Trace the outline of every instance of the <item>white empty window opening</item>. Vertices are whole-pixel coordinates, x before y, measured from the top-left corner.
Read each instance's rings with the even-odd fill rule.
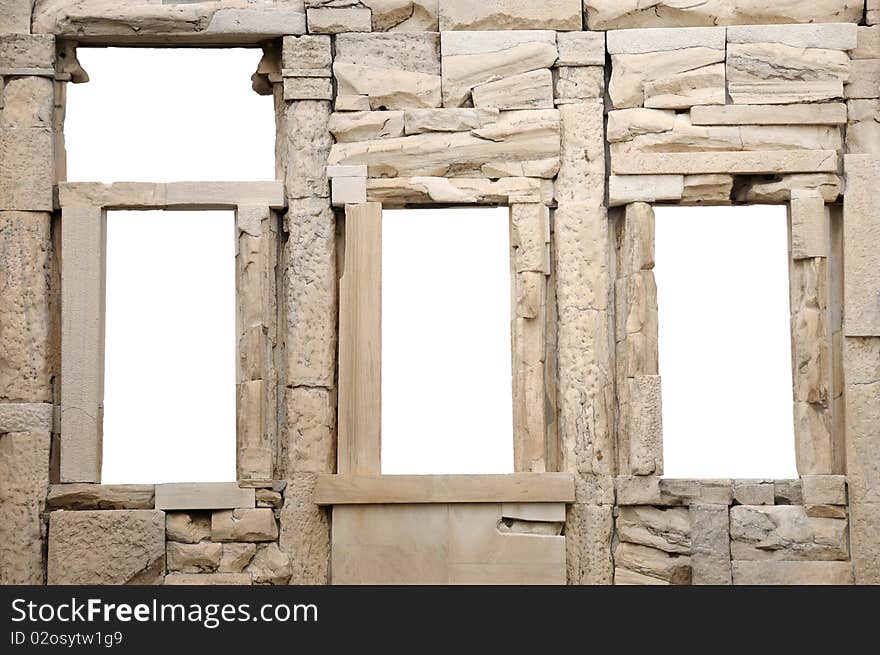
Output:
[[[210,49],[78,48],[78,59],[91,78],[87,84],[69,84],[65,132],[69,181],[111,182],[116,181],[160,182],[179,181],[275,180],[275,120],[273,98],[257,95],[251,88],[251,78],[263,53],[260,49]]]
[[[781,206],[753,206],[745,207],[656,208],[656,276],[659,314],[659,350],[663,411],[664,475],[673,478],[796,478],[794,443],[786,208]]]
[[[235,280],[234,217],[232,211],[176,212],[108,212],[107,237],[103,483],[139,483],[235,481]]]
[[[382,250],[382,474],[421,474],[508,473],[513,471],[511,344],[511,297],[509,217],[507,208],[462,208],[383,211]]]

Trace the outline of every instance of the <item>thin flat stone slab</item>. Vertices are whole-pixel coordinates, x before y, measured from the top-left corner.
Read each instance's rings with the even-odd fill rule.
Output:
[[[80,483],[71,484],[56,484],[50,486],[47,501],[48,506],[56,509],[77,510],[154,509],[155,485],[107,485]]]
[[[842,103],[822,103],[818,104],[770,105],[740,105],[696,106],[691,109],[690,116],[693,125],[822,125],[845,125],[847,121],[847,106]]]
[[[641,174],[664,175],[718,173],[739,174],[769,174],[805,172],[836,172],[838,164],[838,153],[834,151],[766,151],[760,152],[657,153],[628,153],[612,157],[612,173],[620,175],[634,175]]]
[[[880,270],[877,245],[880,241],[880,203],[877,191],[880,180],[880,162],[877,157],[869,155],[846,155],[847,191],[844,198],[844,327],[846,336],[880,336]]]
[[[534,3],[528,0],[483,0],[476,2],[448,1],[444,0],[439,4],[440,31],[465,30],[581,30],[583,26],[581,0],[544,0],[540,6],[540,10],[536,10]]]
[[[542,202],[546,204],[553,204],[553,188],[552,181],[521,177],[505,177],[495,180],[480,178],[414,177],[395,177],[393,178],[371,178],[367,180],[367,198],[369,202],[382,202],[385,206],[395,205],[447,203],[505,205],[514,202]]]
[[[815,23],[807,24],[731,26],[726,29],[728,44],[778,43],[798,48],[819,48],[839,50],[852,50],[857,47],[858,35],[858,26],[854,23],[841,23],[823,24]]]
[[[786,562],[782,561],[774,562],[732,561],[732,577],[734,585],[850,585],[854,583],[852,565],[848,562]]]
[[[724,50],[726,44],[724,28],[705,27],[683,28],[633,29],[617,30],[606,32],[606,45],[608,53],[612,55],[623,54],[639,54],[668,51],[699,47]]]
[[[279,181],[261,182],[199,182],[143,183],[121,182],[110,184],[75,182],[58,184],[60,207],[99,207],[115,209],[235,209],[238,205],[265,206],[279,210],[286,206],[284,183]]]
[[[238,483],[176,483],[156,485],[155,496],[155,505],[157,509],[168,510],[204,510],[250,508],[255,507],[255,492],[253,488],[240,488]]]

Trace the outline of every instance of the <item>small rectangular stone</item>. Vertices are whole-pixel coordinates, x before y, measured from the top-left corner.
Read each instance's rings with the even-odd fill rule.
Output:
[[[331,181],[331,192],[332,204],[335,206],[343,206],[347,204],[358,204],[367,202],[367,192],[366,177],[348,177],[334,177]]]
[[[284,99],[289,101],[294,100],[333,100],[333,88],[332,79],[328,78],[285,78],[283,82],[284,92]]]
[[[791,217],[791,246],[792,258],[796,260],[818,257],[827,257],[829,252],[826,235],[829,220],[824,200],[820,193],[816,190],[800,190],[794,189],[791,193],[790,213]]]
[[[850,585],[854,584],[852,564],[848,562],[804,561],[732,561],[733,584],[738,585]]]
[[[496,122],[499,117],[499,109],[446,108],[442,109],[409,109],[404,112],[404,131],[406,135],[411,135],[432,132],[456,132],[482,128]]]
[[[712,105],[696,106],[691,109],[690,117],[693,125],[845,125],[847,121],[847,107],[842,103],[820,103],[818,104],[769,105]]]
[[[593,31],[574,31],[572,32],[558,32],[556,37],[559,56],[555,66],[605,66],[605,33]]]
[[[322,35],[305,35],[301,36],[285,36],[283,40],[282,61],[282,69],[325,69],[329,70],[332,65],[331,37]]]
[[[693,585],[732,585],[732,578],[730,552],[730,537],[728,507],[724,505],[713,505],[695,504],[690,506],[689,511],[691,526],[691,560]]]
[[[0,69],[48,69],[54,73],[55,65],[55,36],[43,34],[34,35],[24,34],[6,34],[0,33]]]
[[[0,403],[0,434],[7,433],[36,432],[53,432],[54,405],[46,403]]]
[[[844,86],[845,97],[849,99],[870,99],[880,97],[880,58],[875,59],[865,59],[853,60],[851,64],[851,73],[849,79]]]
[[[660,477],[652,474],[652,476],[616,476],[615,483],[617,504],[622,506],[631,505],[656,505],[661,504]]]
[[[612,172],[616,174],[649,174],[666,175],[716,173],[739,174],[770,174],[803,172],[836,172],[838,164],[838,153],[833,151],[755,151],[751,152],[662,153],[632,153],[620,154],[612,158]]]
[[[343,112],[352,111],[370,111],[369,95],[337,94],[334,106],[335,111]]]
[[[213,512],[211,522],[211,539],[216,542],[256,542],[273,541],[278,538],[278,529],[273,510],[268,508],[248,508]]]
[[[775,497],[773,483],[761,480],[734,480],[733,485],[733,498],[739,505],[773,505]]]
[[[47,502],[50,507],[67,510],[106,510],[129,509],[154,509],[155,485],[108,485],[79,483],[50,485]]]
[[[880,26],[860,26],[858,29],[858,47],[850,53],[851,59],[867,59],[880,58]]]
[[[311,8],[307,10],[308,31],[312,34],[336,34],[358,32],[372,32],[372,17],[371,10],[367,8],[349,7],[329,7],[325,8]]]
[[[330,165],[326,167],[326,168],[328,178],[344,177],[367,177],[367,165]]]
[[[454,56],[487,54],[513,48],[520,45],[536,43],[543,43],[551,45],[556,49],[556,32],[549,30],[512,30],[510,31],[445,31],[441,33],[441,51],[444,58]]]
[[[688,506],[694,504],[707,504],[730,505],[732,501],[732,481],[728,479],[704,479],[700,480],[680,479],[662,479],[660,482],[661,500],[659,504],[673,506]]]
[[[805,516],[812,518],[820,518],[847,519],[847,514],[846,507],[842,505],[812,504],[804,505]]]
[[[332,72],[330,68],[324,69],[286,68],[282,70],[282,79],[289,78],[315,78],[327,78],[332,77]]]
[[[187,573],[171,572],[166,575],[164,581],[164,585],[180,585],[191,586],[212,585],[235,586],[243,586],[252,585],[252,577],[250,573],[227,573],[223,572],[207,573]]]
[[[846,505],[846,478],[842,475],[805,475],[801,477],[803,498],[803,504]]]
[[[802,490],[801,480],[774,480],[774,503],[778,505],[796,505],[803,504],[802,495]]]
[[[529,72],[478,85],[472,88],[473,103],[475,108],[486,109],[496,108],[500,110],[553,109],[553,83],[552,74],[549,69],[540,69]]]
[[[253,488],[240,488],[237,482],[228,483],[176,483],[156,485],[155,500],[156,509],[169,510],[203,510],[246,508],[251,508],[255,506],[255,493]]]
[[[442,0],[439,5],[440,31],[465,30],[534,30],[539,29],[568,30],[581,30],[583,26],[581,0],[543,0],[538,8],[533,3],[520,0],[481,0],[477,2],[454,0]]]
[[[727,27],[727,42],[732,44],[777,43],[798,48],[815,48],[841,50],[854,50],[857,46],[857,25],[853,23],[810,23],[806,24],[770,25],[737,25]]]
[[[680,175],[611,175],[609,179],[609,206],[620,206],[636,202],[644,202],[651,203],[661,201],[675,201],[681,199],[684,191],[684,176]]]
[[[608,54],[639,54],[670,51],[689,48],[700,47],[722,50],[726,48],[725,33],[725,27],[709,27],[677,28],[630,29],[607,31],[606,36]]]

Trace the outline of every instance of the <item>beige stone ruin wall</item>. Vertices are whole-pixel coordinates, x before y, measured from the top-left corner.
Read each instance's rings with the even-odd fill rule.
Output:
[[[333,539],[338,581],[366,581],[368,557],[388,552],[384,531],[350,528],[371,516],[403,534],[396,559],[414,562],[387,582],[420,582],[418,549],[404,547],[426,516],[486,515],[474,532],[499,524],[480,550],[470,540],[451,548],[456,522],[447,517],[434,530],[435,581],[560,581],[562,556],[568,584],[880,583],[880,365],[878,160],[880,153],[880,11],[877,0],[714,0],[698,3],[675,0],[485,0],[230,0],[177,3],[154,0],[0,0],[0,583],[326,584],[331,581],[331,516],[340,517]],[[62,395],[62,227],[67,231],[67,280],[92,279],[101,259],[72,260],[83,239],[98,239],[97,223],[107,194],[138,206],[166,206],[155,187],[78,188],[65,182],[63,125],[66,85],[88,79],[76,62],[75,45],[260,45],[266,53],[254,78],[255,91],[275,96],[277,179],[284,183],[283,202],[273,208],[196,186],[185,191],[237,208],[239,320],[238,483],[216,487],[100,485],[100,385],[88,386],[76,405]],[[565,472],[575,489],[562,526],[542,512],[506,509],[511,498],[412,501],[412,491],[361,510],[355,504],[330,508],[315,492],[364,455],[338,439],[340,279],[345,254],[343,207],[488,204],[511,206],[515,302],[513,314],[517,472]],[[681,204],[773,203],[789,205],[793,388],[799,480],[664,480],[652,203]],[[484,565],[501,544],[533,566],[492,571]],[[92,331],[87,365],[99,372],[100,332]],[[77,309],[92,319],[99,311],[96,285]],[[82,415],[61,409],[94,407]]]

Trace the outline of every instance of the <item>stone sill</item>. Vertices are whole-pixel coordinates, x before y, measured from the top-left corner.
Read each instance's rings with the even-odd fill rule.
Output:
[[[570,503],[575,501],[574,476],[568,473],[515,473],[500,475],[397,475],[377,476],[323,475],[319,477],[315,491],[314,502],[319,505],[377,504],[462,503],[545,502]]]

